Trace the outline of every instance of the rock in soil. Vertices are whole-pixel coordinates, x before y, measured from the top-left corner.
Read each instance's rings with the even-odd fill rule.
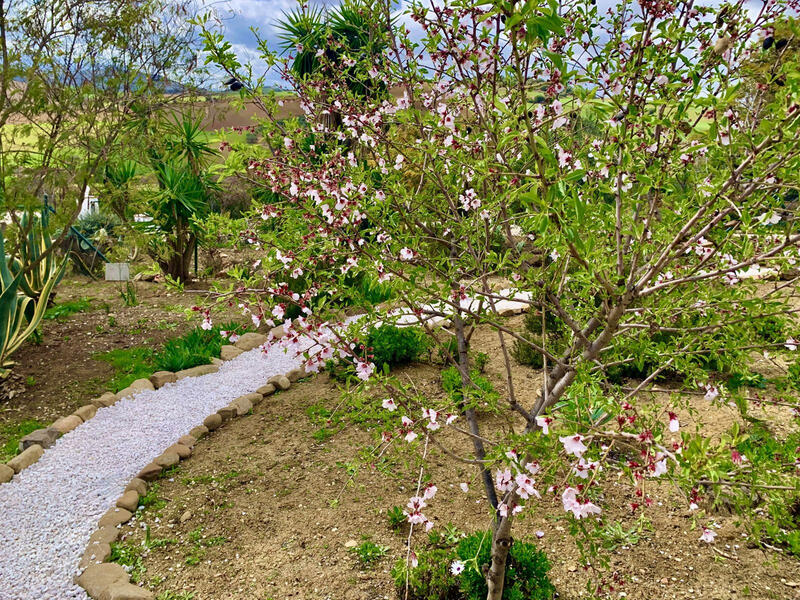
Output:
[[[13,469],[16,474],[38,461],[44,453],[44,449],[38,445],[32,445],[12,459],[7,463],[9,467]]]
[[[61,434],[56,428],[42,428],[34,431],[21,438],[18,445],[20,451],[23,451],[32,445],[37,444],[46,449],[51,447],[56,441]]]

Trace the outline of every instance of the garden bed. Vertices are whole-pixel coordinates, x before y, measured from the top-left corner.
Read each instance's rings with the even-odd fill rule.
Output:
[[[340,392],[327,375],[319,375],[265,401],[251,415],[235,421],[197,443],[193,456],[163,478],[134,525],[123,529],[127,539],[119,548],[143,585],[152,587],[161,599],[288,598],[376,599],[397,597],[390,569],[406,552],[407,529],[392,530],[387,511],[408,501],[418,474],[418,463],[404,442],[379,460],[369,459],[363,449],[372,445],[381,409],[342,405],[332,417],[328,411],[339,404]],[[615,572],[624,584],[616,586],[612,598],[624,591],[627,598],[780,599],[800,597],[800,562],[786,555],[752,546],[734,514],[714,513],[701,523],[715,522],[716,544],[699,542],[700,532],[686,503],[668,483],[647,483],[656,501],[641,521],[629,511],[630,489],[608,477],[605,487],[604,517],[622,522],[621,529],[609,528],[608,543],[616,546],[607,579]],[[488,510],[470,465],[456,465],[431,446],[427,473],[440,490],[426,511],[439,533],[480,531],[488,526]],[[579,567],[579,558],[560,499],[545,498],[515,527],[515,539],[536,540],[536,531],[545,533],[537,543],[552,563],[551,578],[562,598],[585,597],[590,574]],[[731,407],[714,408],[699,395],[688,398],[696,415],[681,414],[682,427],[698,426],[715,436],[739,417]],[[396,371],[430,398],[442,394],[439,367],[418,364]],[[539,373],[529,371],[519,397],[527,397],[538,385]],[[501,392],[503,386],[497,364],[490,359],[486,372]],[[491,339],[478,333],[475,346],[496,356]],[[789,424],[790,412],[770,409],[770,419]],[[416,532],[411,546],[418,551],[426,546],[427,535]],[[471,490],[465,494],[458,484],[469,480]],[[446,434],[441,441],[454,444],[458,441]],[[375,558],[367,566],[360,557]]]

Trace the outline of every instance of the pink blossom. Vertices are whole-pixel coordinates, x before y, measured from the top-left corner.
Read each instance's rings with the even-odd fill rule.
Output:
[[[511,488],[513,479],[510,468],[506,468],[506,469],[502,471],[498,471],[496,474],[496,486],[499,491],[504,492],[508,491]]]
[[[580,458],[582,455],[588,448],[582,443],[585,438],[579,434],[574,435],[558,437],[564,446],[566,452]]]
[[[425,500],[429,500],[433,498],[437,492],[437,486],[431,483],[429,483],[423,491],[423,497]]]
[[[785,344],[784,344],[787,349],[793,352],[797,350],[798,346],[800,345],[800,341],[792,337],[791,337],[786,340]]]
[[[541,428],[543,435],[549,435],[549,425],[553,422],[553,418],[542,415],[536,416],[536,424]]]
[[[371,376],[375,369],[375,365],[373,363],[359,360],[356,365],[356,373],[359,379],[366,381]]]
[[[469,491],[469,487],[468,483],[464,482],[462,482],[461,484],[460,482],[460,487],[463,492],[466,493]]]
[[[657,478],[664,474],[668,472],[667,463],[667,459],[663,457],[663,459],[655,463],[651,475],[652,477]]]
[[[450,570],[452,574],[456,576],[461,574],[464,570],[464,563],[456,559],[451,565]]]
[[[702,534],[699,539],[699,540],[710,544],[714,543],[717,533],[707,528],[704,528]]]
[[[565,511],[573,513],[574,517],[578,519],[585,518],[593,514],[599,514],[603,511],[599,507],[587,499],[581,500],[577,500],[577,489],[568,486],[562,494],[562,501]]]
[[[406,247],[405,247],[400,250],[400,251],[399,255],[401,260],[406,261],[411,261],[414,257],[414,252],[410,249]]]
[[[386,409],[391,412],[395,410],[396,410],[397,407],[395,401],[391,398],[387,398],[383,400],[382,405],[383,408]]]
[[[669,412],[669,431],[674,433],[679,431],[680,426],[677,414],[673,413],[674,412]]]
[[[705,391],[704,399],[708,401],[714,401],[720,394],[720,390],[715,386],[711,384],[704,384],[703,388]]]
[[[210,330],[213,328],[213,324],[210,318],[209,317],[205,317],[202,322],[200,327],[204,330]]]

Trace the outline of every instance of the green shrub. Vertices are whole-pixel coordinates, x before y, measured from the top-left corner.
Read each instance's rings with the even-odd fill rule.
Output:
[[[474,368],[471,373],[471,380],[474,385],[469,388],[465,403],[460,372],[456,366],[452,366],[442,370],[442,386],[455,404],[460,405],[463,401],[465,408],[475,407],[478,403],[483,402],[487,403],[490,407],[494,407],[499,397],[491,382]]]
[[[368,568],[372,566],[387,554],[388,550],[388,547],[379,545],[369,540],[364,540],[361,544],[351,549],[352,552],[355,553],[359,560],[361,567]]]
[[[453,549],[435,548],[428,550],[420,550],[417,554],[418,564],[416,568],[408,568],[405,557],[400,558],[392,568],[391,574],[400,598],[405,597],[406,581],[408,579],[409,600],[461,600],[463,597],[459,591],[459,580],[451,574],[450,568],[455,556]]]
[[[788,322],[786,318],[780,315],[772,315],[759,319],[754,319],[752,323],[755,334],[764,341],[770,343],[783,343],[789,336],[787,332],[788,328]]]
[[[487,593],[487,586],[482,572],[484,565],[490,564],[491,533],[478,532],[457,541],[460,536],[449,536],[446,546],[417,551],[417,568],[407,568],[405,556],[398,560],[394,566],[391,573],[400,597],[404,596],[407,579],[410,600],[485,600]],[[509,555],[502,600],[551,600],[556,590],[548,578],[549,565],[546,556],[531,543],[517,541],[512,545]],[[451,567],[457,559],[466,566],[459,576],[452,574]]]
[[[215,326],[209,330],[196,327],[183,336],[165,342],[162,349],[154,357],[154,363],[156,370],[177,371],[209,363],[213,357],[218,357],[222,346],[229,342],[219,334],[221,330],[236,332],[240,334],[248,329],[233,322],[229,322]]]
[[[544,365],[543,355],[529,344],[525,343],[518,339],[515,339],[511,352],[512,356],[519,364],[529,366],[535,369],[541,369]],[[567,338],[549,334],[546,345],[546,349],[551,355],[558,356],[562,355],[567,348]],[[522,332],[522,337],[542,347],[542,338],[541,334],[526,332]]]
[[[414,327],[401,328],[385,324],[375,329],[371,330],[366,339],[366,343],[373,361],[378,369],[383,369],[385,365],[392,367],[410,363],[418,358],[428,348],[424,332],[420,328]]]
[[[547,575],[550,567],[546,556],[531,543],[516,540],[511,547],[507,563],[503,600],[548,600],[554,597],[555,589]],[[459,578],[461,582],[461,589],[469,600],[483,600],[487,594],[487,587],[484,575],[480,572],[482,565],[490,564],[492,533],[478,532],[461,540],[456,548],[457,557],[467,565]],[[477,557],[478,572],[474,567],[474,561]]]
[[[757,511],[757,517],[750,525],[751,533],[757,542],[767,542],[773,546],[777,546],[796,556],[800,556],[800,494],[796,491],[781,491],[773,493],[765,489],[755,499],[763,510]],[[736,450],[747,459],[752,468],[752,473],[766,473],[772,476],[768,483],[784,486],[787,482],[784,475],[790,474],[795,470],[794,463],[800,444],[800,433],[796,432],[792,433],[782,440],[777,439],[763,422],[753,419],[747,433],[746,439],[737,444]],[[739,499],[747,504],[737,508],[743,510],[752,509],[753,498]],[[720,496],[716,501],[725,500],[724,495],[720,490]],[[721,467],[733,469],[733,463]]]

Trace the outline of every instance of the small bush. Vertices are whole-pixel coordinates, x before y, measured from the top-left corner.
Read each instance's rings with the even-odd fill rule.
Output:
[[[391,367],[407,364],[417,359],[427,348],[427,343],[421,328],[411,327],[401,328],[390,325],[382,325],[372,331],[367,335],[366,345],[370,350],[372,360],[378,369],[385,369],[384,365]]]
[[[398,506],[394,506],[386,512],[389,523],[391,529],[397,531],[404,529],[407,519],[402,509]]]
[[[351,549],[358,558],[361,567],[368,568],[372,566],[387,554],[389,548],[376,544],[369,540],[364,540],[361,544]]]
[[[547,574],[550,568],[549,563],[544,553],[537,549],[534,544],[517,540],[511,547],[508,558],[504,590],[502,600],[550,600],[556,591]],[[474,563],[469,563],[477,558],[478,569],[490,563],[492,532],[478,532],[461,540],[456,548],[456,554],[467,566],[459,578],[461,582],[461,589],[469,600],[483,600],[488,593],[485,577],[474,569]]]
[[[760,338],[766,342],[771,343],[783,343],[789,336],[787,332],[788,328],[788,323],[785,317],[778,315],[773,315],[759,319],[754,319],[752,325],[754,329],[754,333]]]
[[[161,351],[154,356],[154,364],[157,370],[177,371],[201,365],[210,363],[212,357],[218,357],[222,346],[229,342],[219,334],[221,330],[242,333],[248,329],[235,323],[224,323],[207,330],[197,327],[180,337],[165,342]]]
[[[398,597],[405,598],[406,580],[408,581],[409,600],[461,600],[463,597],[459,591],[459,580],[451,574],[450,567],[455,557],[453,549],[435,548],[430,550],[422,550],[417,553],[418,564],[416,568],[408,568],[405,556],[398,560],[392,568],[391,574],[398,592]]]
[[[464,403],[465,408],[475,407],[480,402],[485,402],[491,407],[495,406],[499,396],[490,381],[475,369],[471,373],[470,377],[473,384],[468,391],[466,400],[465,402],[460,372],[457,367],[452,366],[442,370],[442,386],[444,390],[457,405]]]

